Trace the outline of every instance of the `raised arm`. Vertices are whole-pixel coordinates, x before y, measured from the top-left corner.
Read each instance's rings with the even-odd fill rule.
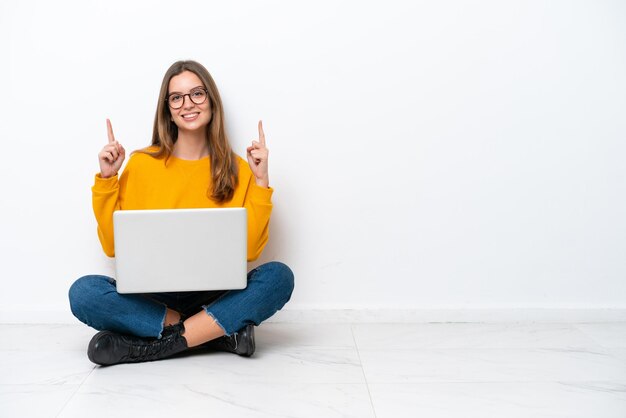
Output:
[[[123,179],[118,180],[118,173],[125,158],[125,150],[121,144],[115,140],[110,120],[107,118],[107,126],[108,142],[98,155],[100,171],[95,177],[95,182],[92,188],[92,203],[94,212],[98,225],[98,236],[103,249],[106,255],[110,257],[114,257],[113,217],[113,212],[121,208],[120,197],[120,183]]]
[[[248,219],[248,260],[252,261],[259,257],[269,238],[269,223],[272,207],[271,197],[274,190],[269,187],[268,162],[268,156],[269,152],[266,146],[266,141],[261,120],[258,125],[259,136],[258,140],[253,140],[251,145],[247,149],[247,158],[253,177],[248,185],[244,205],[247,209]]]

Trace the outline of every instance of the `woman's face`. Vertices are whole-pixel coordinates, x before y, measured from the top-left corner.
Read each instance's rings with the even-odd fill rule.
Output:
[[[200,79],[195,73],[189,71],[185,71],[180,74],[171,78],[169,83],[168,94],[168,98],[176,107],[182,104],[177,110],[170,105],[170,111],[173,121],[177,126],[179,130],[188,131],[196,131],[201,129],[205,129],[211,119],[211,110],[209,100],[205,92],[205,87]],[[204,94],[205,99],[203,103],[193,103],[200,101]]]

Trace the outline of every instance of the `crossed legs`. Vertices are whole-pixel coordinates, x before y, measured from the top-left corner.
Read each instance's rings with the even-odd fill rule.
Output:
[[[195,313],[185,318],[181,328],[181,334],[186,343],[186,347],[195,347],[213,340],[220,340],[225,336],[230,336],[254,325],[258,325],[283,307],[290,298],[293,290],[293,274],[287,265],[277,262],[272,262],[257,267],[248,274],[248,285],[246,289],[215,293],[204,295],[200,291],[196,294],[164,294],[146,295],[117,293],[114,280],[105,276],[85,276],[77,280],[70,289],[69,295],[72,311],[79,320],[96,329],[109,332],[108,337],[115,333],[142,338],[151,338],[150,350],[154,351],[154,341],[165,337],[165,330],[175,327],[188,312],[183,312],[176,302],[185,302],[186,298],[198,299],[204,297],[210,299],[201,309],[193,304],[182,308],[187,309],[196,309]]]

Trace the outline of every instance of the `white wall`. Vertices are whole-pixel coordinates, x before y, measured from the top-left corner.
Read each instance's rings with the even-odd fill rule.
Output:
[[[276,190],[271,239],[262,260],[285,260],[297,274],[297,286],[288,310],[386,308],[412,309],[573,308],[626,308],[626,164],[626,5],[620,1],[404,1],[216,2],[124,1],[90,2],[4,1],[0,4],[1,155],[2,289],[0,293],[0,320],[70,320],[66,293],[74,279],[88,273],[110,273],[113,265],[102,253],[96,235],[89,191],[97,168],[97,153],[106,142],[105,117],[112,120],[117,138],[130,150],[149,144],[160,80],[174,60],[190,58],[202,62],[214,76],[224,100],[231,141],[239,154],[256,135],[256,121],[263,118],[270,151],[270,177]]]

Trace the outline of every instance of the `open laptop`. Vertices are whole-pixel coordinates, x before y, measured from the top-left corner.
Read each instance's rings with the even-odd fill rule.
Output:
[[[136,210],[121,210],[113,212],[117,289],[119,293],[147,293],[238,289],[247,287],[247,214],[245,208],[216,208],[208,209]]]

